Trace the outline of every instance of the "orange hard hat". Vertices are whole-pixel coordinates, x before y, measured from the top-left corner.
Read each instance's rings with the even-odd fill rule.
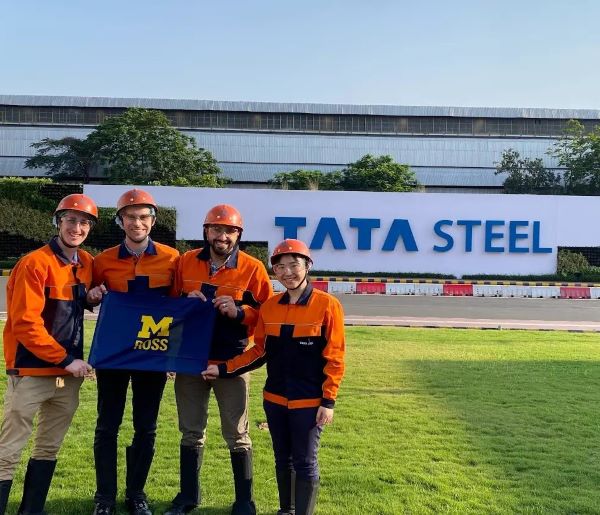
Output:
[[[117,215],[120,210],[126,207],[131,206],[147,205],[157,210],[157,206],[155,201],[151,195],[143,190],[134,188],[134,189],[127,191],[120,196],[117,202]]]
[[[213,224],[231,226],[239,228],[241,231],[243,228],[243,221],[240,212],[233,206],[226,204],[220,204],[210,209],[206,215],[203,226]]]
[[[67,210],[79,211],[89,215],[97,221],[98,219],[98,209],[94,201],[89,197],[83,194],[77,193],[68,195],[61,200],[55,210],[54,214]]]
[[[272,266],[274,263],[275,259],[279,256],[287,254],[295,254],[300,255],[308,259],[312,264],[312,259],[307,245],[303,241],[295,239],[285,239],[277,245],[274,249],[270,259]]]

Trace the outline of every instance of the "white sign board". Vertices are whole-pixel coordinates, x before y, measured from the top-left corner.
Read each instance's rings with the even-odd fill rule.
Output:
[[[216,204],[231,204],[241,212],[244,219],[243,238],[247,241],[267,241],[270,249],[285,237],[299,238],[309,244],[316,269],[334,271],[440,273],[461,276],[467,274],[542,274],[555,273],[557,246],[600,246],[600,230],[595,222],[600,218],[600,198],[590,197],[470,194],[295,191],[270,189],[223,189],[139,186],[151,193],[159,205],[177,208],[177,239],[202,240],[202,226],[206,211]],[[117,198],[130,187],[121,185],[115,186],[86,185],[84,191],[103,207],[115,206]]]

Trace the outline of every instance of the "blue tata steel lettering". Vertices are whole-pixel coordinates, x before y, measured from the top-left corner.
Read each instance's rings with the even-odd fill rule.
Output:
[[[552,253],[551,248],[541,246],[541,221],[518,220],[514,221],[494,220],[443,220],[436,221],[433,228],[434,234],[443,241],[432,246],[433,250],[440,253],[452,251],[455,246],[455,238],[460,235],[464,235],[464,252],[473,252],[473,242],[477,239],[482,240],[484,253]],[[343,251],[347,248],[337,220],[332,217],[321,217],[318,222],[309,245],[310,249],[322,249],[326,239],[329,238],[334,249]],[[401,240],[406,252],[418,252],[418,247],[408,219],[393,219],[390,225],[381,249],[383,251],[395,251],[399,239]],[[372,250],[372,231],[381,228],[381,219],[373,218],[349,218],[348,226],[357,232],[357,250]],[[307,226],[307,217],[282,217],[275,217],[275,226],[283,228],[283,238],[298,238],[298,229]]]

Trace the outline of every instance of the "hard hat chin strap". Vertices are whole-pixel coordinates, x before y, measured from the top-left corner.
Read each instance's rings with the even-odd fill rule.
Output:
[[[304,285],[305,283],[308,284],[308,278],[309,268],[307,268],[303,279],[296,288],[286,288],[290,291],[294,291],[298,289]]]
[[[64,246],[71,249],[78,248],[78,245],[74,245],[70,244],[65,241],[60,233],[61,232],[59,232],[58,236]]]

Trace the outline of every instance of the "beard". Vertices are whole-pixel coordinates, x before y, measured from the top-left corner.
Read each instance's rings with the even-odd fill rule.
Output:
[[[235,247],[235,244],[229,244],[225,247],[221,247],[217,246],[216,242],[214,241],[210,243],[211,250],[215,254],[220,257],[227,257],[232,252]]]

